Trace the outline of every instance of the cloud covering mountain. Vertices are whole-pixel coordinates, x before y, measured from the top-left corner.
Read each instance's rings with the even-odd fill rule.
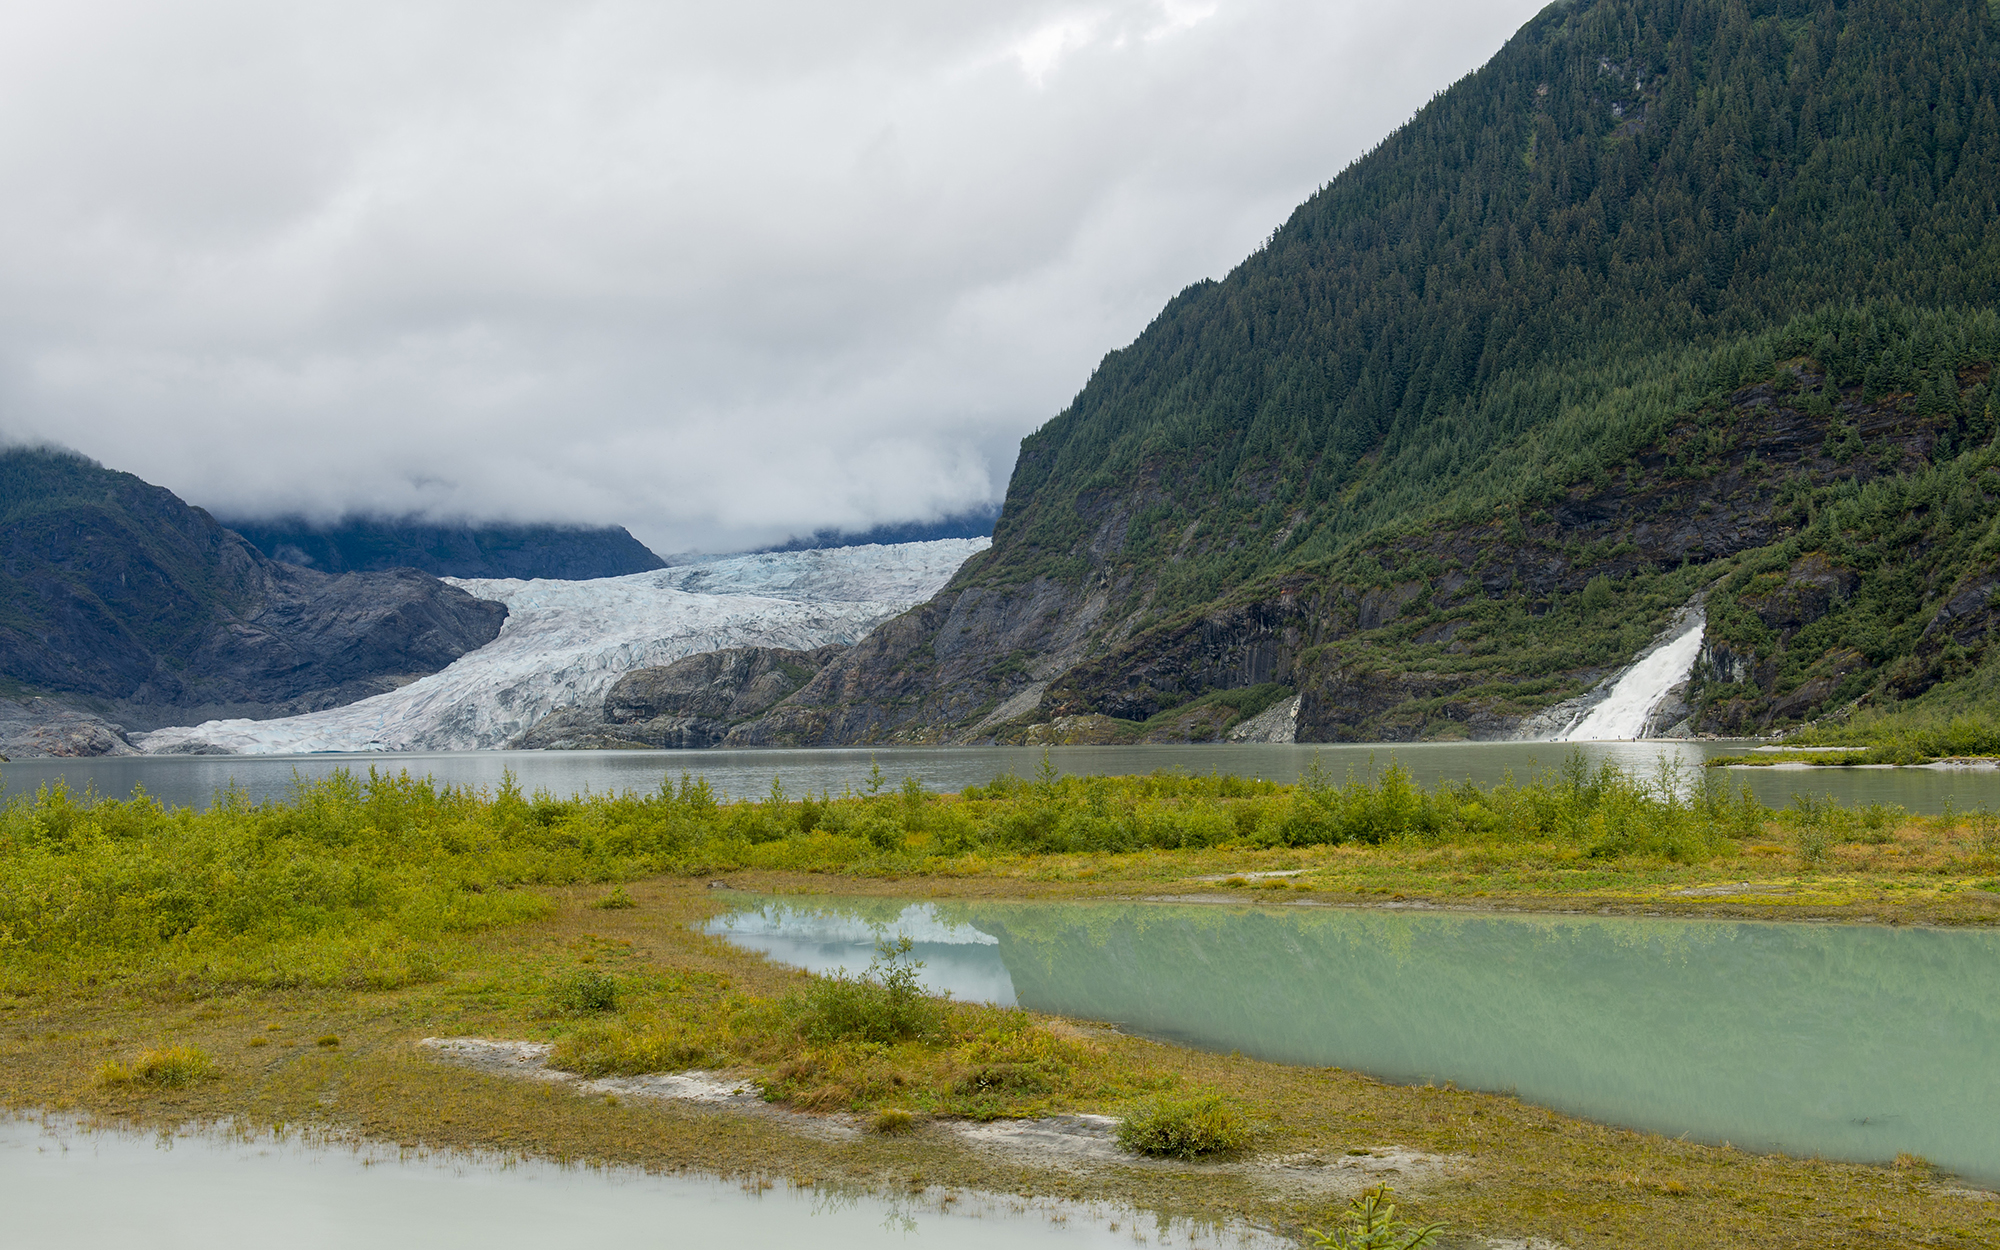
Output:
[[[59,440],[230,514],[351,512],[627,525],[656,551],[742,549],[821,529],[927,519],[997,500],[1021,436],[1063,406],[1105,350],[1130,340],[1174,290],[1236,262],[1299,200],[1501,42],[1534,3],[1393,6],[1278,0],[1213,5],[1154,0],[947,6],[885,0],[864,4],[254,4],[223,0],[168,6],[83,0],[64,6],[14,6],[0,21],[0,356],[0,435]]]

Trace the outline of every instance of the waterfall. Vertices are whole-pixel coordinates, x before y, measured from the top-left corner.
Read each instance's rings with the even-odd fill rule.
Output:
[[[1698,608],[1685,615],[1674,633],[1643,654],[1621,675],[1602,699],[1554,739],[1558,741],[1626,740],[1642,738],[1651,715],[1672,688],[1687,680],[1703,643],[1706,614]]]

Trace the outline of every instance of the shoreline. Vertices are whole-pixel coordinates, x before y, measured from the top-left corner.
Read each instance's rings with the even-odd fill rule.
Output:
[[[1017,1012],[1026,1028],[1123,1081],[1215,1090],[1250,1110],[1267,1129],[1247,1158],[1222,1164],[1102,1160],[994,1145],[922,1119],[912,1134],[799,1132],[821,1114],[797,1104],[751,1115],[581,1090],[436,1061],[424,1038],[516,1039],[509,1046],[555,1044],[580,1026],[537,1014],[548,973],[586,957],[624,977],[720,978],[725,993],[761,1001],[798,989],[811,979],[693,930],[724,904],[703,878],[661,877],[626,883],[635,908],[601,911],[604,887],[544,887],[554,914],[453,940],[441,947],[442,980],[394,989],[237,989],[180,978],[14,994],[0,1012],[0,1103],[145,1126],[225,1123],[330,1132],[413,1150],[495,1151],[533,1158],[897,1193],[955,1189],[1124,1205],[1208,1224],[1237,1220],[1289,1237],[1334,1218],[1342,1205],[1335,1187],[1308,1181],[1354,1170],[1342,1160],[1376,1158],[1411,1217],[1447,1220],[1458,1245],[1709,1246],[1723,1227],[1736,1245],[1839,1245],[1856,1218],[1875,1211],[1910,1231],[2000,1224],[2000,1196],[1915,1163],[1878,1165],[1756,1154],[1583,1120],[1505,1096],[1444,1086],[1396,1085],[1339,1069],[1299,1067],[1189,1049],[1059,1018]],[[220,1077],[178,1089],[97,1083],[98,1065],[167,1042],[199,1046],[216,1056]],[[1085,900],[1062,883],[877,878],[853,893],[939,899],[1006,896]],[[861,881],[757,873],[762,892],[832,893]],[[1116,1112],[1115,1099],[1023,1109],[1026,1121]],[[1421,1178],[1404,1166],[1446,1160]]]

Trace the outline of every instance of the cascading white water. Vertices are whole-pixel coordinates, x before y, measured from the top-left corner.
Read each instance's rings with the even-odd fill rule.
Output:
[[[1631,740],[1642,737],[1651,715],[1672,688],[1686,680],[1699,653],[1705,631],[1705,613],[1698,609],[1691,611],[1679,631],[1639,658],[1616,682],[1606,696],[1574,724],[1556,736],[1555,741]]]

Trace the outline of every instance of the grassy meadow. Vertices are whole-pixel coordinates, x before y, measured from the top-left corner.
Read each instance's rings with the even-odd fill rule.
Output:
[[[712,882],[774,893],[1040,897],[1155,896],[1344,904],[1417,901],[1472,908],[1571,909],[1978,924],[2000,922],[2000,844],[1983,814],[1920,819],[1894,809],[1847,810],[1807,798],[1774,812],[1709,773],[1636,777],[1575,762],[1504,785],[1419,787],[1395,766],[1367,778],[1310,774],[1294,787],[1228,777],[1004,778],[950,797],[878,776],[861,792],[722,801],[698,778],[665,781],[655,793],[587,796],[474,792],[399,775],[342,773],[265,804],[226,791],[204,812],[48,789],[0,806],[0,1093],[9,1106],[162,1126],[221,1122],[355,1134],[407,1144],[897,1191],[956,1187],[1119,1200],[1203,1219],[1240,1216],[1292,1233],[1336,1226],[1345,1196],[1273,1182],[1270,1159],[1337,1159],[1393,1146],[1451,1162],[1396,1199],[1409,1218],[1446,1220],[1450,1235],[1542,1236],[1569,1246],[1799,1246],[1994,1243],[2000,1204],[1909,1158],[1890,1168],[1760,1156],[1577,1121],[1496,1094],[1380,1084],[1361,1075],[1167,1047],[1085,1022],[923,996],[894,948],[868,977],[826,978],[783,969],[695,929],[726,906]],[[553,1042],[553,1065],[589,1077],[707,1068],[751,1080],[775,1106],[859,1125],[855,1138],[823,1141],[772,1119],[576,1093],[438,1064],[414,1044],[429,1035]],[[973,1148],[937,1126],[1068,1112],[1124,1116],[1128,1144],[1160,1158],[1142,1167],[1083,1170]]]

